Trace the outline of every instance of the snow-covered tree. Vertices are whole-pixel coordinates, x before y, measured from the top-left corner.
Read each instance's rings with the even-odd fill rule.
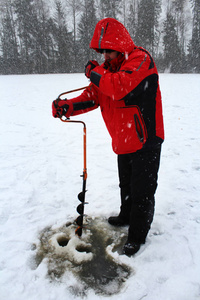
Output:
[[[121,6],[121,0],[100,0],[100,6],[101,10],[100,15],[101,13],[101,18],[109,17],[113,18],[117,18],[118,14],[122,13],[121,12],[120,10]]]
[[[161,10],[161,1],[159,0],[141,0],[138,7],[138,17],[137,28],[135,37],[135,41],[138,46],[142,46],[143,47],[150,51],[154,57],[156,52],[157,54],[157,49],[159,41],[159,23],[158,21],[160,16]]]
[[[72,34],[68,32],[66,23],[66,19],[64,11],[62,5],[61,1],[57,0],[55,4],[56,4],[56,11],[53,18],[54,22],[54,38],[56,41],[57,48],[56,49],[57,56],[56,63],[56,69],[60,72],[70,72],[71,70],[72,43]]]
[[[78,38],[79,36],[78,42],[78,46],[77,50],[79,59],[79,65],[80,71],[84,71],[84,66],[87,62],[88,60],[96,57],[95,52],[89,48],[89,45],[92,38],[97,21],[96,12],[94,4],[94,0],[85,0],[84,3],[83,12],[81,16],[80,21],[78,25]]]
[[[9,0],[5,5],[4,9],[2,13],[1,34],[0,33],[1,43],[1,48],[2,56],[0,62],[0,70],[5,74],[14,73],[19,73],[18,66],[20,64],[20,60],[18,50],[17,36],[15,26],[16,28],[16,22],[15,24],[13,9]]]
[[[189,60],[189,68],[192,69],[193,72],[199,73],[200,71],[200,1],[198,0],[190,0],[192,5],[193,13],[193,22],[192,33],[192,37],[189,43],[188,50],[189,48],[189,56],[188,54]]]
[[[163,39],[164,53],[164,61],[165,69],[168,69],[170,72],[177,73],[181,71],[181,52],[178,39],[176,28],[176,23],[174,18],[171,13],[167,13],[167,15],[166,19],[164,23],[164,35]]]

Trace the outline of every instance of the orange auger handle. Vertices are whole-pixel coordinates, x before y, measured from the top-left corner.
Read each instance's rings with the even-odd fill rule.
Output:
[[[92,86],[93,85],[90,85],[83,87],[72,90],[65,92],[61,93],[58,97],[57,99],[60,99],[61,101],[60,97],[66,94],[67,94],[79,91],[87,88]]]
[[[83,179],[85,180],[87,179],[87,175],[86,156],[87,152],[86,154],[86,125],[83,121],[73,120],[67,119],[63,119],[61,116],[60,120],[63,122],[72,123],[79,123],[83,124]]]
[[[78,212],[80,216],[76,219],[76,224],[77,222],[78,227],[74,233],[80,237],[81,237],[82,233],[83,226],[84,206],[85,202],[86,184],[87,175],[87,171],[86,150],[86,124],[82,121],[74,120],[70,120],[69,118],[62,116],[60,116],[60,120],[63,122],[70,123],[81,123],[83,126],[83,175],[81,175],[83,178],[83,182],[82,193],[81,191],[78,195],[78,198],[81,202],[81,204],[77,206],[77,212]],[[91,85],[83,87],[77,89],[71,90],[60,94],[57,99],[59,100],[63,100],[60,97],[66,94],[67,94],[85,89],[92,86]]]
[[[84,146],[83,153],[83,161],[84,165],[83,170],[83,179],[85,180],[87,179],[87,175],[86,158],[86,125],[83,121],[71,120],[69,118],[63,119],[63,116],[61,116],[60,119],[63,122],[80,123],[84,124],[83,125],[83,148]],[[59,98],[66,94],[67,94],[79,91],[85,89],[86,89],[92,86],[91,83],[90,85],[83,87],[72,90],[65,92],[64,92],[59,95],[57,99],[63,100]]]

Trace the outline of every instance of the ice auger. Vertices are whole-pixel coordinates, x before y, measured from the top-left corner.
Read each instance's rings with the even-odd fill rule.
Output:
[[[78,198],[81,203],[77,206],[77,211],[79,215],[75,221],[78,226],[76,230],[75,229],[75,234],[81,237],[82,233],[83,225],[84,209],[84,205],[86,204],[85,200],[86,188],[87,170],[86,161],[86,125],[83,121],[73,120],[68,119],[70,118],[65,118],[65,120],[63,116],[61,116],[60,119],[63,122],[77,123],[81,123],[83,126],[83,174],[80,176],[84,178],[83,179],[82,191],[78,194]],[[59,97],[61,97],[66,94],[67,94],[81,90],[85,89],[89,86],[84,87],[80,88],[65,92],[60,94],[57,99],[59,100],[63,100]]]

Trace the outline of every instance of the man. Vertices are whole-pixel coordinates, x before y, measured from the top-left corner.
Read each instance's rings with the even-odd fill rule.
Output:
[[[65,115],[66,117],[73,116],[90,111],[100,106],[101,112],[106,125],[112,139],[112,146],[114,151],[118,156],[118,167],[121,197],[121,206],[119,216],[110,217],[108,221],[111,225],[118,226],[129,225],[128,236],[127,241],[123,248],[123,252],[127,255],[134,255],[145,241],[153,219],[155,201],[154,197],[157,186],[157,177],[160,160],[161,145],[164,139],[164,134],[162,110],[161,97],[158,78],[158,73],[154,61],[148,52],[144,49],[135,45],[124,25],[112,18],[105,18],[97,23],[90,45],[91,48],[104,55],[105,61],[101,66],[95,61],[89,61],[86,66],[85,71],[85,75],[90,78],[91,84],[80,96],[69,100],[55,100],[53,103],[53,116],[58,117]]]

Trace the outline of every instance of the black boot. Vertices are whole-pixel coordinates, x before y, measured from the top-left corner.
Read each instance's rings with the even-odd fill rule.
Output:
[[[108,223],[115,226],[122,226],[129,225],[129,222],[128,221],[124,219],[119,216],[112,216],[108,218]]]
[[[133,255],[139,251],[141,244],[139,243],[133,242],[129,242],[128,239],[123,248],[123,254],[127,254],[125,255],[129,256]]]

